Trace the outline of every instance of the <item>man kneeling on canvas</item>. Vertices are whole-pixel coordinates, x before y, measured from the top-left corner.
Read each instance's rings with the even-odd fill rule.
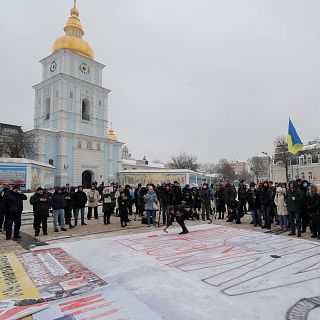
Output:
[[[181,227],[183,231],[178,234],[186,234],[189,232],[185,225],[185,224],[184,220],[188,218],[192,212],[192,211],[189,206],[185,205],[182,201],[182,205],[171,206],[168,208],[170,215],[170,217],[167,223],[167,227],[162,231],[167,232],[167,230],[174,220],[175,217],[177,222]]]

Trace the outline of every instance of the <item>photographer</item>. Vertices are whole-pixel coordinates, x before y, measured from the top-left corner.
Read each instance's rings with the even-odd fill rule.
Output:
[[[185,205],[185,203],[182,203],[182,204],[169,207],[170,218],[167,223],[167,227],[162,231],[167,232],[167,230],[170,226],[174,220],[175,217],[177,222],[181,227],[183,231],[178,234],[185,234],[189,233],[188,229],[186,228],[184,220],[185,220],[190,217],[191,210],[189,206]]]

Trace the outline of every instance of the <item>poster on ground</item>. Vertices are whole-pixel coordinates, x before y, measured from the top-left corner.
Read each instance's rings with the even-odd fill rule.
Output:
[[[49,248],[51,249],[36,250],[19,254],[18,258],[29,276],[39,291],[42,297],[49,301],[85,293],[99,287],[107,285],[107,283],[71,256],[61,248]]]
[[[41,311],[33,316],[34,320],[41,320],[45,319],[56,320],[81,320],[85,319],[104,320],[130,320],[128,319],[143,320],[149,319],[156,320],[162,319],[144,304],[121,286],[114,285],[110,285],[70,299],[70,298],[57,301],[51,303],[48,309]]]
[[[22,318],[20,317],[25,317],[31,315],[44,309],[48,307],[48,303],[42,299],[24,299],[22,300],[4,300],[0,301],[0,320],[17,320]]]
[[[28,299],[39,298],[40,296],[39,292],[31,280],[26,272],[15,254],[11,253],[7,254],[0,254],[0,300],[23,299]]]

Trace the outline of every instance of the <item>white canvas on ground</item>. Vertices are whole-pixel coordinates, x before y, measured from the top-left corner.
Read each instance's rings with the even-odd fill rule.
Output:
[[[206,320],[210,319],[221,320],[307,320],[320,319],[320,244],[316,242],[220,226],[192,226],[188,235],[177,235],[178,229],[171,229],[169,234],[165,234],[161,231],[113,238],[98,239],[58,245],[107,282],[113,284],[118,284],[124,287],[163,319],[170,320]]]

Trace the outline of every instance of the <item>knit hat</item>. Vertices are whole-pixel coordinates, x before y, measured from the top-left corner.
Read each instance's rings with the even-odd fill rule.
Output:
[[[282,188],[281,187],[277,187],[276,191],[278,192],[276,193],[282,193]]]

